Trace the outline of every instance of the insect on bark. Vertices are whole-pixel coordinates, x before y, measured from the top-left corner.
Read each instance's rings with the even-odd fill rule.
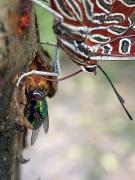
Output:
[[[43,127],[46,134],[48,131],[49,125],[48,108],[46,99],[45,94],[43,91],[39,90],[32,90],[28,92],[26,96],[27,96],[27,103],[24,110],[24,114],[27,119],[31,125],[32,127],[31,145],[33,145],[36,140],[40,129],[43,124]]]

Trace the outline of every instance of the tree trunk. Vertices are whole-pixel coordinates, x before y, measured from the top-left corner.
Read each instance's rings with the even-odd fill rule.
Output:
[[[19,179],[18,174],[20,164],[18,160],[21,155],[21,151],[23,146],[24,132],[22,132],[18,125],[18,121],[19,117],[16,108],[14,100],[15,98],[16,81],[19,74],[27,71],[30,69],[34,69],[48,71],[53,71],[52,63],[47,53],[44,53],[40,45],[38,29],[37,25],[35,12],[34,5],[31,1],[27,0],[0,0],[0,180],[14,180]],[[56,93],[57,83],[53,82],[46,81],[47,86],[45,90],[47,95],[51,97]],[[25,96],[23,92],[22,87],[19,87],[19,91],[20,95]],[[23,88],[25,88],[25,84],[23,84]],[[22,99],[26,99],[23,96]],[[42,64],[44,66],[41,68]]]

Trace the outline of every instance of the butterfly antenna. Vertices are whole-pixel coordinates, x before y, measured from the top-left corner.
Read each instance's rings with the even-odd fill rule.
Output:
[[[100,65],[97,65],[97,66],[105,76],[109,82],[117,97],[123,108],[131,121],[132,120],[134,119],[132,117],[124,105],[125,101],[124,100],[118,92],[110,79],[106,73]]]

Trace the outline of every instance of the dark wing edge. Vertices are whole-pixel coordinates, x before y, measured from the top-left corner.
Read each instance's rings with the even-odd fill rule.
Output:
[[[32,131],[31,140],[31,146],[34,144],[38,136],[40,129],[40,128],[37,129]]]
[[[45,134],[47,134],[49,127],[49,119],[48,112],[43,122],[43,127]]]

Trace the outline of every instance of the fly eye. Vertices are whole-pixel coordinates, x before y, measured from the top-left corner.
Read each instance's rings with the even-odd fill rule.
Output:
[[[36,100],[41,100],[42,98],[40,95],[36,94],[37,95],[33,95],[33,98]]]
[[[41,100],[42,98],[42,92],[38,91],[34,91],[32,95],[32,98],[36,100]]]

